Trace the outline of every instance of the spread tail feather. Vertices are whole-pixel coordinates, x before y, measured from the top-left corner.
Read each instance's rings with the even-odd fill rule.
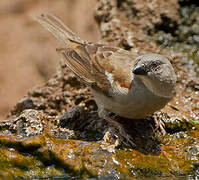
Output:
[[[66,45],[66,47],[71,43],[70,41],[78,43],[83,44],[86,42],[82,40],[81,41],[80,37],[79,37],[74,33],[60,20],[51,14],[45,13],[47,14],[33,15],[32,14],[33,19],[40,23],[43,27],[53,34],[57,39]]]

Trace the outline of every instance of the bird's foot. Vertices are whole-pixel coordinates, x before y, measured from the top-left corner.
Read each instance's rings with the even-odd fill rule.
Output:
[[[108,130],[112,132],[110,133],[113,134],[111,133],[116,134],[117,138],[118,136],[119,143],[121,143],[127,146],[129,146],[135,148],[136,146],[133,141],[133,138],[127,133],[122,125],[123,124],[121,124],[112,118],[108,116],[107,115],[106,120],[111,123],[111,130]]]
[[[157,132],[158,128],[164,137],[166,133],[165,128],[165,124],[164,123],[159,116],[154,116],[155,128],[155,132],[156,130]]]

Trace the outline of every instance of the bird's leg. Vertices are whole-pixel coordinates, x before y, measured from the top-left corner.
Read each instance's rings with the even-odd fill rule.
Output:
[[[124,144],[128,146],[130,145],[131,147],[135,147],[135,143],[134,145],[133,140],[131,136],[127,133],[126,132],[124,128],[120,123],[108,116],[107,115],[106,120],[108,120],[111,124],[112,125],[113,125],[118,132],[119,141],[121,142],[121,140],[127,140],[126,141],[128,142],[124,143],[124,141],[123,142]]]
[[[157,116],[154,116],[155,128],[155,130],[156,132],[159,128],[163,136],[166,134],[165,128],[165,124],[164,123],[159,116],[155,115]]]
[[[124,143],[124,140],[123,143],[128,146],[129,144],[133,147],[135,147],[135,143],[134,145],[133,140],[131,136],[126,133],[123,126],[118,122],[114,119],[117,115],[112,115],[110,118],[111,113],[107,110],[102,107],[98,106],[98,113],[99,117],[104,119],[111,123],[112,126],[113,124],[114,129],[118,131],[116,135],[118,136],[120,143],[123,139],[127,141],[127,143]],[[111,135],[111,132],[110,133]]]
[[[104,120],[105,118],[114,128],[113,132],[114,131],[116,131],[116,135],[118,136],[119,143],[120,142],[122,141],[122,143],[128,146],[130,145],[131,147],[135,147],[135,143],[134,145],[133,140],[131,136],[126,132],[122,124],[121,124],[114,119],[114,117],[115,117],[117,116],[110,117],[109,114],[111,113],[109,113],[105,116]],[[111,129],[110,132],[111,130],[110,134],[111,132],[113,133]],[[126,142],[124,142],[125,139]]]

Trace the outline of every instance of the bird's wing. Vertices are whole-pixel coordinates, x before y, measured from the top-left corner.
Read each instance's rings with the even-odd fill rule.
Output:
[[[131,78],[130,74],[132,69],[132,60],[130,61],[129,54],[118,48],[108,46],[104,46],[96,44],[80,44],[75,47],[71,48],[62,48],[58,49],[59,53],[61,54],[67,65],[85,84],[108,95],[111,95],[116,87],[119,86],[122,88],[130,88]]]
[[[127,89],[130,87],[131,82],[131,78],[130,74],[133,66],[133,56],[130,56],[129,52],[126,51],[119,48],[113,47],[97,44],[88,43],[82,40],[76,35],[66,26],[58,19],[52,15],[48,14],[42,14],[42,15],[34,17],[40,24],[48,30],[59,40],[64,43],[66,47],[57,49],[57,50],[61,55],[69,69],[74,73],[88,86],[92,87],[92,88],[109,96],[114,93],[114,89],[119,86]]]

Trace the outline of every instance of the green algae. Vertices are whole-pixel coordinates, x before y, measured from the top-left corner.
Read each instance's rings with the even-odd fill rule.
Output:
[[[92,175],[87,169],[80,165],[83,162],[79,161],[75,161],[73,160],[73,164],[68,157],[68,162],[64,157],[67,153],[67,148],[65,151],[64,146],[67,142],[64,140],[60,140],[44,138],[44,136],[30,138],[30,143],[29,139],[23,140],[19,139],[16,137],[4,137],[6,136],[0,138],[1,145],[0,150],[0,169],[4,172],[10,174],[15,178],[19,177],[28,178],[38,177],[42,178],[55,176],[66,177],[70,177],[74,176],[82,178],[87,176],[92,177]],[[49,146],[49,143],[52,143],[52,149],[46,147],[47,143]],[[40,148],[38,148],[38,139],[40,139]],[[44,143],[44,139],[47,141]],[[77,153],[74,154],[77,156]]]
[[[155,177],[177,177],[190,175],[194,175],[199,159],[190,159],[189,152],[187,147],[194,148],[194,144],[199,141],[198,127],[197,129],[184,132],[169,134],[162,140],[161,153],[157,155],[144,154],[138,151],[130,149],[120,149],[116,150],[116,153],[109,153],[101,149],[101,141],[96,142],[56,139],[49,135],[46,136],[42,135],[24,139],[20,139],[15,136],[1,136],[0,139],[1,144],[0,149],[0,169],[4,172],[15,177],[31,178],[36,177],[44,178],[51,177],[63,177],[68,178],[73,177],[77,177],[81,179],[91,177],[107,176],[118,177],[122,179],[131,179],[134,177],[146,177],[150,178]],[[199,153],[195,155],[198,157]],[[187,138],[182,138],[183,136]]]
[[[60,123],[54,115],[60,115],[60,112],[64,111],[70,107],[66,102],[66,97],[60,93],[56,94],[56,92],[68,92],[75,94],[70,97],[71,102],[75,99],[74,104],[78,105],[81,100],[86,98],[85,92],[77,95],[72,91],[76,88],[82,88],[79,82],[74,78],[62,77],[59,79],[64,79],[64,83],[53,78],[46,88],[37,92],[28,93],[32,99],[26,99],[20,102],[16,109],[12,113],[13,116],[18,116],[26,109],[30,108],[40,110],[51,116],[47,118],[40,115],[34,116],[43,123],[44,129],[41,129],[37,136],[28,136],[30,133],[23,135],[24,131],[13,130],[9,124],[0,125],[1,134],[8,130],[10,135],[0,136],[0,178],[4,179],[29,178],[54,178],[67,179],[74,178],[79,179],[105,177],[109,177],[113,179],[158,179],[163,178],[165,179],[193,177],[198,177],[199,161],[199,128],[197,120],[188,118],[191,120],[177,118],[173,119],[163,119],[166,123],[167,135],[163,138],[157,138],[154,133],[148,130],[150,123],[144,123],[132,130],[136,132],[134,136],[136,145],[141,148],[134,149],[126,149],[123,147],[118,148],[115,153],[111,153],[101,148],[103,144],[102,138],[104,129],[96,126],[97,122],[93,121],[86,121],[87,117],[83,118],[83,113],[79,112],[78,117],[70,117],[69,122],[66,117],[59,118],[64,122]],[[192,19],[198,16],[198,8],[193,5],[190,10],[185,6],[179,10],[181,20],[178,22],[169,21],[173,26],[173,32],[161,24],[155,26],[154,35],[156,41],[164,47],[173,47],[179,51],[186,52],[188,57],[198,62],[198,46],[196,42],[197,38],[198,22]],[[71,131],[71,135],[59,136],[59,131],[54,131],[57,136],[53,136],[51,130],[55,127],[61,124],[62,132],[67,133]],[[71,84],[70,89],[65,88],[66,84]],[[158,153],[153,153],[153,149],[159,149]],[[57,86],[63,87],[66,89],[58,89]],[[42,99],[41,103],[37,103],[38,99]],[[53,89],[54,85],[50,84],[56,84],[57,87]],[[72,97],[78,96],[78,100]],[[33,125],[27,123],[27,127]],[[89,102],[89,99],[83,103]],[[181,114],[183,112],[177,109]],[[16,133],[22,133],[22,137],[21,135]],[[156,142],[154,146],[152,142]],[[71,129],[69,131],[66,127]]]
[[[161,154],[157,156],[147,155],[143,155],[143,154],[136,151],[128,151],[130,152],[122,151],[117,151],[117,156],[119,160],[118,161],[122,163],[120,164],[126,164],[121,167],[123,167],[128,166],[130,163],[129,170],[134,173],[132,174],[139,177],[140,176],[148,177],[163,176],[161,177],[168,176],[176,176],[176,177],[189,174],[192,170],[193,164],[198,163],[199,161],[197,160],[194,162],[188,159],[187,153],[185,149],[187,148],[184,148],[192,144],[190,140],[184,140],[180,139],[174,141],[172,137],[172,142],[166,145],[163,145],[162,148]]]

